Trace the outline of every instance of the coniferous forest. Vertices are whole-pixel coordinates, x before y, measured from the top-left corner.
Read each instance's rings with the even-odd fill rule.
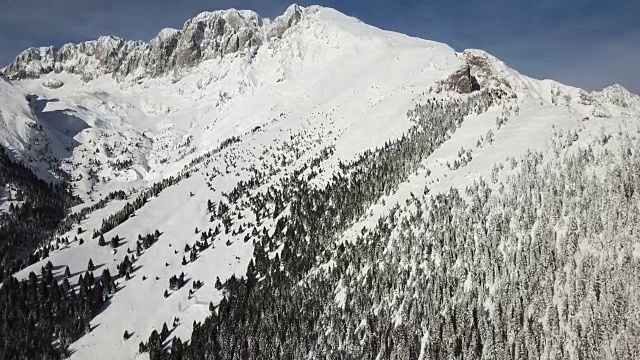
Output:
[[[640,265],[637,241],[640,188],[640,145],[632,135],[619,133],[615,147],[570,146],[560,136],[545,149],[510,160],[511,168],[502,178],[477,179],[472,186],[434,194],[427,188],[396,205],[371,228],[363,228],[354,239],[343,236],[368,210],[423,166],[423,161],[452,136],[468,115],[483,113],[491,106],[505,103],[511,96],[500,90],[485,89],[460,100],[430,100],[407,112],[412,126],[403,136],[340,166],[322,186],[311,184],[320,164],[334,154],[329,147],[301,168],[256,192],[266,175],[255,169],[253,179],[242,181],[217,204],[205,199],[215,232],[195,229],[201,240],[187,250],[182,265],[198,261],[198,253],[213,246],[210,241],[230,228],[231,217],[250,209],[257,223],[244,239],[253,242],[254,252],[245,274],[207,285],[223,291],[222,301],[209,305],[210,315],[201,322],[195,322],[190,340],[171,337],[166,323],[138,345],[140,353],[147,353],[150,359],[514,359],[566,358],[589,359],[635,359],[640,351]],[[4,183],[13,183],[24,192],[24,204],[9,211],[0,228],[4,278],[0,293],[0,357],[8,359],[58,359],[66,357],[68,345],[91,330],[90,321],[119,289],[117,279],[128,279],[135,270],[127,255],[114,278],[105,268],[99,278],[93,274],[100,269],[91,261],[77,284],[70,284],[68,269],[47,264],[21,282],[10,276],[18,269],[46,257],[50,238],[82,217],[62,219],[73,200],[63,187],[50,186],[35,179],[28,170],[10,161],[3,151],[0,175]],[[92,234],[102,246],[108,246],[103,234],[120,225],[158,193],[191,175],[188,171],[159,183],[104,221]],[[160,231],[138,239],[137,257],[158,240]],[[176,291],[186,285],[184,272],[168,279],[169,290]],[[85,213],[104,206],[109,200],[126,200],[127,194],[120,192],[111,194]],[[257,231],[257,224],[272,220],[273,231]],[[190,295],[205,285],[194,281]],[[115,249],[120,245],[117,236],[108,243]],[[236,138],[217,150],[241,141]],[[132,335],[125,331],[124,342]]]
[[[589,146],[558,157],[565,144],[556,144],[553,153],[531,153],[517,161],[518,171],[495,190],[480,178],[473,187],[441,194],[413,196],[352,242],[340,242],[340,233],[385,192],[391,192],[459,123],[459,109],[476,109],[471,105],[434,103],[419,106],[409,114],[417,123],[407,136],[342,167],[342,171],[322,190],[311,188],[294,176],[260,198],[251,198],[256,217],[271,216],[278,221],[272,235],[261,233],[245,278],[231,278],[223,285],[225,297],[204,322],[195,324],[190,342],[174,339],[168,345],[154,333],[141,348],[153,359],[224,359],[301,358],[386,359],[451,358],[461,359],[600,358],[633,359],[638,351],[638,297],[636,293],[640,275],[633,236],[636,230],[639,147],[626,139],[616,153],[606,151],[596,154]],[[281,244],[285,247],[274,259],[268,255]],[[593,169],[604,167],[607,173],[595,177]],[[286,216],[277,216],[287,205],[289,210]],[[267,211],[266,203],[274,203],[272,214]],[[486,98],[500,99],[501,93]]]
[[[46,258],[49,250],[48,244],[65,215],[66,209],[78,203],[78,199],[71,196],[64,186],[49,184],[37,178],[30,169],[10,159],[4,147],[0,146],[0,184],[12,184],[17,190],[16,198],[20,203],[16,205],[11,204],[9,211],[0,215],[0,240],[0,277],[3,278],[41,259]]]

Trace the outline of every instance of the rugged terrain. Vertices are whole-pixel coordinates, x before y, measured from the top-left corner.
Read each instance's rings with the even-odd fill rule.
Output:
[[[10,253],[27,260],[15,263],[5,255],[3,272],[27,283],[2,284],[2,311],[7,314],[18,301],[9,294],[30,282],[44,294],[61,293],[57,301],[34,295],[28,305],[40,307],[36,316],[23,306],[25,324],[41,315],[47,319],[16,335],[0,329],[5,342],[0,353],[9,358],[55,358],[61,354],[74,359],[327,358],[632,358],[640,349],[640,246],[638,230],[640,98],[618,85],[590,92],[551,81],[528,78],[482,50],[455,51],[447,45],[377,29],[329,8],[292,6],[273,22],[250,11],[227,10],[201,14],[186,22],[182,30],[165,29],[147,44],[107,36],[86,43],[27,49],[5,68],[0,83],[0,143],[6,150],[0,187],[0,219],[17,234],[32,230],[19,224],[22,215],[34,227],[41,218],[15,209],[43,203],[65,214],[46,218],[59,224],[39,231],[26,248]],[[49,349],[10,346],[31,331],[53,346]],[[35,190],[45,186],[11,168],[21,163],[52,187],[46,202]],[[84,306],[47,316],[69,293]]]

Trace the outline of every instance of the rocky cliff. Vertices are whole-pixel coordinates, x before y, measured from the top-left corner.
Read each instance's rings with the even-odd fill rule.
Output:
[[[49,47],[29,48],[22,52],[2,71],[10,79],[36,78],[51,72],[59,73],[63,71],[80,75],[87,81],[104,74],[111,74],[118,79],[162,76],[176,69],[189,68],[203,61],[231,54],[253,56],[262,43],[274,37],[279,38],[290,27],[296,24],[303,16],[304,9],[296,5],[291,5],[284,14],[274,20],[264,19],[252,11],[239,11],[234,9],[202,13],[184,23],[183,30],[165,29],[149,42],[132,41],[113,36],[103,36],[97,39],[76,44],[68,43],[59,48]]]

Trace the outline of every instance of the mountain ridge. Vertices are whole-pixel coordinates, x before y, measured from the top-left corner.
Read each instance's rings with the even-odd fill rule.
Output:
[[[158,35],[148,42],[127,40],[116,36],[102,36],[97,39],[78,43],[66,43],[59,48],[51,47],[29,48],[18,54],[15,60],[3,69],[3,73],[10,79],[14,80],[38,77],[51,72],[59,73],[63,71],[80,74],[85,80],[91,80],[102,74],[110,74],[122,80],[128,76],[136,78],[165,75],[171,70],[193,66],[201,61],[237,52],[250,56],[263,42],[274,36],[279,36],[298,21],[306,9],[292,4],[283,14],[272,21],[261,17],[253,11],[232,9],[201,13],[185,22],[182,30],[167,28],[161,30]],[[305,11],[313,11],[312,7]]]
[[[252,58],[264,42],[274,37],[279,38],[290,28],[298,23],[302,17],[312,15],[321,9],[334,10],[316,5],[304,7],[292,3],[283,13],[274,19],[264,18],[252,10],[238,10],[234,8],[212,11],[204,11],[185,21],[182,29],[166,28],[161,29],[157,36],[148,41],[129,40],[113,35],[104,35],[95,40],[91,40],[78,43],[67,43],[57,48],[52,46],[34,47],[27,48],[16,56],[15,60],[0,70],[1,74],[11,80],[21,80],[39,78],[46,74],[66,72],[80,75],[84,81],[89,81],[105,74],[111,75],[119,81],[135,82],[148,77],[159,77],[173,74],[175,79],[184,76],[181,71],[193,68],[203,61],[232,54]],[[612,84],[599,90],[586,91],[591,94],[627,107],[640,108],[640,97],[618,84]],[[490,54],[480,49],[466,49],[463,53],[478,51],[485,57]],[[413,39],[428,40],[406,36]]]

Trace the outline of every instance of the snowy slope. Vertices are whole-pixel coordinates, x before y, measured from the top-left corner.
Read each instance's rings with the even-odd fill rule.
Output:
[[[2,99],[2,104],[0,108],[0,144],[8,148],[14,149],[19,152],[24,152],[27,148],[37,124],[35,117],[29,106],[24,94],[4,77],[0,77],[0,99]]]
[[[244,240],[252,223],[252,212],[241,210],[229,233],[217,237],[212,248],[202,252],[197,261],[182,265],[185,247],[200,239],[200,231],[215,227],[220,221],[211,222],[206,200],[218,203],[242,180],[248,182],[256,168],[265,178],[253,192],[259,193],[318,156],[324,148],[334,148],[334,153],[319,165],[323,172],[313,182],[321,187],[341,163],[402,136],[412,124],[406,112],[429,99],[455,99],[470,96],[445,89],[444,81],[469,64],[482,89],[501,89],[509,96],[483,113],[467,116],[458,130],[430,156],[398,189],[372,206],[369,213],[344,234],[342,241],[352,240],[363,226],[373,227],[378,218],[428,185],[432,192],[446,191],[451,187],[463,188],[479,178],[491,179],[494,165],[533,149],[541,149],[558,133],[583,132],[597,138],[603,127],[612,132],[620,127],[637,130],[640,99],[618,86],[591,93],[547,80],[539,81],[520,74],[480,49],[459,53],[446,45],[377,29],[329,8],[290,8],[282,19],[269,22],[250,12],[221,12],[202,14],[187,22],[183,31],[164,30],[150,44],[134,44],[111,38],[63,48],[65,52],[95,46],[95,56],[77,55],[66,57],[52,49],[28,50],[4,71],[14,76],[13,85],[1,79],[0,140],[20,157],[33,156],[40,164],[48,158],[71,176],[71,185],[86,202],[73,209],[75,213],[117,190],[126,190],[129,199],[109,201],[105,207],[92,212],[61,237],[82,238],[85,243],[72,242],[45,259],[59,267],[58,276],[69,266],[74,285],[91,258],[100,272],[107,267],[113,275],[129,249],[135,250],[137,237],[159,230],[163,235],[136,260],[133,279],[119,279],[119,289],[102,312],[91,321],[94,329],[71,346],[73,359],[124,359],[145,358],[147,354],[138,354],[138,342],[145,341],[152,330],[181,319],[171,337],[189,338],[193,321],[201,321],[209,312],[209,302],[217,303],[223,294],[214,288],[215,280],[244,275],[253,253],[253,242]],[[183,39],[193,23],[221,18],[243,24],[212,37],[211,53],[180,67],[179,75],[172,71],[184,52],[174,52],[160,70],[152,66],[150,48],[178,36],[176,48],[189,48]],[[156,182],[187,172],[191,175],[153,197],[127,221],[104,234],[108,240],[117,235],[124,240],[115,253],[108,247],[99,247],[92,233],[103,221]],[[170,276],[184,272],[187,279],[204,281],[204,287],[189,297],[190,284],[164,298]],[[112,64],[113,55],[97,56],[101,45],[118,47],[118,59],[140,58],[136,69],[124,71],[127,62]],[[40,123],[46,130],[41,137],[52,144],[35,151],[28,146],[33,143],[32,124]],[[254,30],[257,38],[246,37],[245,52],[218,45]],[[21,279],[44,265],[41,261],[15,274]],[[235,135],[241,140],[219,151],[213,150]],[[256,224],[258,231],[272,231],[273,223]],[[122,335],[126,329],[133,337],[123,342]],[[26,94],[34,94],[31,107],[25,99]]]

